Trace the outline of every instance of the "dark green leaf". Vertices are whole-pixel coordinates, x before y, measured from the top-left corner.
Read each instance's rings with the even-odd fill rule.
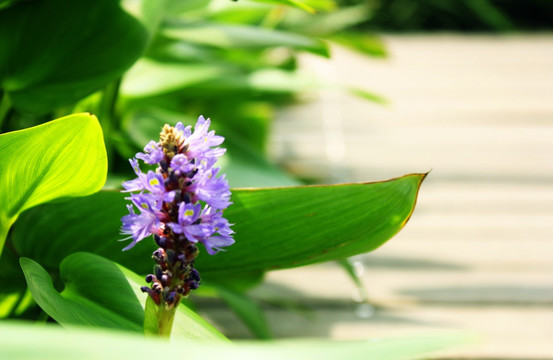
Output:
[[[400,230],[408,220],[414,208],[419,187],[425,174],[414,174],[387,181],[371,183],[322,186],[306,186],[279,188],[233,190],[232,205],[225,211],[226,216],[234,226],[236,243],[225,251],[211,257],[202,251],[197,261],[197,267],[204,277],[216,280],[236,274],[299,266],[317,262],[339,259],[376,249]],[[118,243],[119,216],[114,214],[125,212],[124,195],[114,192],[102,192],[92,196],[54,205],[48,204],[27,212],[14,228],[13,242],[20,255],[34,257],[42,263],[52,266],[62,258],[72,252],[86,249],[93,252],[95,248],[105,256],[118,259],[134,270],[142,272],[151,266],[148,262],[155,245],[151,239],[146,239],[124,254],[120,250],[124,244]],[[87,217],[90,213],[91,219],[86,224],[70,226],[72,217]],[[44,246],[28,240],[39,235],[49,240]]]
[[[54,287],[50,275],[37,263],[27,258],[21,258],[20,263],[26,278],[28,286],[37,304],[50,316],[62,325],[82,325],[118,329],[142,333],[143,320],[144,314],[141,306],[121,271],[111,262],[96,256],[92,258],[84,258],[80,252],[67,258],[61,265],[60,274],[66,286],[63,292],[59,293]]]
[[[14,106],[22,110],[36,112],[47,112],[60,106],[71,104],[115,80],[140,57],[146,43],[147,33],[138,21],[119,8],[118,1],[108,0],[86,1],[58,0],[44,0],[42,1],[22,1],[0,12],[0,87],[9,93]]]
[[[146,274],[152,271],[153,263],[148,260],[155,249],[154,241],[144,241],[139,243],[129,252],[122,251],[126,244],[119,241],[124,237],[120,235],[121,217],[128,213],[126,206],[125,195],[115,191],[102,191],[91,196],[74,199],[67,202],[47,204],[27,211],[19,219],[11,235],[11,241],[19,255],[35,259],[50,270],[56,270],[63,259],[74,252],[83,251],[91,252],[108,258],[141,274]]]
[[[63,326],[76,325],[85,325],[95,327],[102,327],[143,333],[144,319],[144,310],[147,294],[141,292],[140,287],[146,284],[140,276],[106,259],[96,255],[87,253],[74,253],[63,260],[60,266],[60,274],[65,286],[64,290],[60,293],[54,289],[50,275],[37,263],[27,258],[21,258],[20,263],[23,270],[30,290],[36,302],[45,312]],[[172,336],[179,339],[226,340],[224,336],[198,315],[181,304],[176,312]]]
[[[312,263],[338,259],[374,250],[380,246],[399,231],[405,224],[413,212],[419,187],[426,174],[414,174],[387,181],[373,183],[324,186],[308,186],[284,188],[240,190],[234,190],[232,198],[234,204],[226,210],[225,215],[234,226],[236,243],[226,251],[213,256],[201,253],[196,263],[204,276],[208,272],[218,272],[222,273],[267,270],[300,266]]]

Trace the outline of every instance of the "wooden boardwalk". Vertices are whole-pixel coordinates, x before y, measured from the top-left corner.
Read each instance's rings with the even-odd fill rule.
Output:
[[[436,35],[432,36],[385,36],[391,56],[385,60],[370,59],[336,48],[331,62],[309,56],[303,59],[304,69],[324,78],[371,90],[388,98],[391,104],[384,107],[338,92],[322,91],[317,100],[282,110],[275,125],[271,149],[275,158],[302,176],[315,176],[326,182],[341,182],[382,180],[408,173],[432,171],[423,185],[416,211],[405,229],[376,252],[356,257],[375,312],[356,303],[354,286],[335,263],[269,273],[268,282],[254,293],[261,298],[294,300],[312,310],[304,312],[267,308],[272,331],[279,337],[297,336],[326,337],[341,339],[417,335],[468,330],[482,337],[481,343],[451,349],[436,356],[451,359],[553,359],[553,35],[523,36],[476,36]],[[248,333],[222,310],[214,315],[215,320],[239,338]]]

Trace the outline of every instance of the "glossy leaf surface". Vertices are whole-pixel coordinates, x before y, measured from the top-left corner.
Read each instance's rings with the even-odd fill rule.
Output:
[[[376,249],[401,229],[409,218],[414,208],[419,187],[425,174],[414,174],[387,181],[373,183],[257,189],[233,189],[232,204],[225,212],[226,216],[234,226],[236,243],[225,251],[211,257],[202,250],[196,264],[203,277],[213,279],[229,277],[233,274],[248,273],[299,266],[317,262],[339,259]],[[119,215],[126,212],[124,195],[116,192],[101,192],[92,196],[57,204],[47,204],[26,213],[15,226],[12,240],[20,255],[33,258],[48,266],[56,267],[56,263],[72,252],[82,250],[95,252],[122,262],[128,267],[139,272],[149,272],[152,266],[148,261],[155,246],[153,240],[146,239],[124,254],[121,250],[125,244],[116,241],[122,237],[117,233],[120,226]],[[87,215],[94,214],[89,222],[81,225],[67,226],[69,218]],[[39,234],[51,240],[46,244],[33,244],[32,239]]]
[[[75,114],[24,130],[0,134],[0,179],[0,197],[3,201],[0,205],[0,250],[8,229],[22,211],[37,205],[62,197],[73,197],[89,195],[99,190],[105,182],[107,171],[106,152],[101,128],[95,116],[88,114]]]
[[[293,267],[318,262],[338,259],[374,250],[398,232],[405,224],[413,212],[420,184],[424,178],[425,174],[414,174],[387,181],[371,183],[242,190],[233,191],[232,199],[234,203],[225,213],[230,222],[234,224],[236,243],[225,251],[211,257],[202,252],[197,260],[197,267],[205,272],[243,272]]]

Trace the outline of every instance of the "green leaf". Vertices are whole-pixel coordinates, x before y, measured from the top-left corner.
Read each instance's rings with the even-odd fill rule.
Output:
[[[369,7],[365,4],[358,4],[360,5],[351,6],[338,9],[338,10],[316,16],[305,15],[301,17],[301,21],[296,20],[288,24],[292,31],[307,34],[313,36],[324,36],[340,32],[350,27],[367,21],[370,16]]]
[[[134,332],[143,333],[144,317],[144,309],[146,302],[147,294],[141,292],[140,287],[146,284],[144,279],[130,271],[102,257],[88,253],[74,253],[63,260],[60,266],[60,275],[66,287],[60,294],[54,287],[50,275],[36,262],[27,258],[21,258],[20,263],[32,295],[36,302],[46,313],[63,326],[80,325],[118,329]],[[202,318],[181,304],[176,314],[172,336],[179,339],[226,340],[224,336]]]
[[[306,50],[325,57],[329,57],[328,49],[325,43],[317,39],[308,37],[302,35],[284,31],[267,29],[257,26],[235,25],[226,25],[214,23],[196,23],[192,24],[181,24],[167,27],[163,30],[163,34],[169,38],[191,43],[213,46],[226,49],[243,48],[259,48],[263,49],[273,47],[288,47]]]
[[[209,80],[217,79],[224,73],[222,68],[207,64],[176,64],[160,63],[150,60],[143,59],[133,66],[125,76],[121,86],[121,91],[122,95],[130,97],[140,97],[157,95],[173,91]]]
[[[29,208],[60,197],[73,197],[89,195],[99,190],[105,182],[107,171],[106,151],[100,126],[95,116],[88,114],[75,114],[24,130],[0,134],[0,179],[0,197],[2,201],[0,208],[0,252],[7,232],[20,213]]]
[[[465,343],[472,339],[465,335],[441,335],[413,338],[363,340],[359,341],[297,340],[262,342],[247,342],[227,344],[172,340],[170,346],[166,341],[125,333],[74,328],[67,330],[52,326],[44,326],[40,327],[15,323],[2,323],[0,327],[0,357],[7,359],[29,360],[42,359],[83,359],[121,360],[123,353],[125,358],[139,360],[184,357],[188,360],[213,359],[238,360],[283,360],[300,360],[311,359],[326,360],[371,359],[402,360],[419,358],[426,353],[454,345]]]
[[[204,276],[217,276],[211,272],[220,273],[262,271],[300,266],[312,263],[339,259],[374,250],[383,244],[400,230],[406,224],[414,209],[419,188],[426,174],[413,174],[387,181],[371,183],[260,189],[240,190],[233,191],[232,200],[235,203],[226,210],[225,215],[234,226],[236,243],[223,252],[213,256],[201,252],[195,264]]]
[[[143,327],[145,335],[155,336],[159,336],[159,330],[158,326],[157,313],[156,305],[153,299],[149,295],[146,300],[145,307],[145,316],[144,323]]]
[[[262,339],[269,339],[272,337],[265,317],[259,305],[252,299],[243,293],[236,292],[226,287],[220,286],[216,286],[217,291],[222,300],[229,306],[244,323],[257,338]]]
[[[404,226],[414,209],[419,187],[426,174],[413,174],[387,181],[371,183],[256,189],[236,189],[232,191],[232,204],[224,214],[234,226],[236,243],[224,252],[209,257],[203,250],[197,260],[197,267],[204,278],[215,280],[236,275],[305,265],[311,263],[340,259],[376,249],[394,235]],[[152,240],[146,239],[127,252],[121,252],[122,244],[116,241],[122,237],[117,233],[120,226],[120,214],[124,214],[126,201],[123,194],[105,191],[86,198],[76,199],[64,203],[43,205],[24,214],[14,228],[12,241],[17,251],[23,256],[32,257],[44,264],[55,266],[60,259],[72,252],[84,250],[100,253],[109,258],[116,259],[135,271],[146,272],[151,265],[145,260],[150,258],[155,246]],[[39,235],[49,240],[43,244],[30,240]],[[88,222],[80,223],[75,219],[90,216]]]
[[[353,95],[357,96],[363,99],[385,106],[389,104],[389,102],[386,98],[374,93],[367,91],[363,89],[352,87],[345,87],[345,90],[349,92]]]
[[[119,241],[124,237],[120,234],[121,217],[127,214],[125,195],[115,191],[101,191],[91,196],[79,198],[64,202],[46,204],[29,210],[22,215],[14,226],[10,239],[18,255],[34,259],[50,270],[57,270],[62,260],[72,253],[82,251],[91,252],[110,259],[141,274],[146,274],[152,271],[153,264],[149,261],[152,253],[156,248],[153,241],[146,241],[140,242],[129,252],[123,252],[122,248],[127,245]]]
[[[61,325],[80,325],[118,329],[142,333],[142,327],[144,314],[141,306],[121,271],[110,261],[97,257],[84,259],[81,252],[67,258],[60,266],[60,274],[65,284],[65,288],[61,294],[54,288],[51,277],[39,264],[28,258],[21,258],[20,263],[33,298],[44,311]]]
[[[310,5],[307,4],[306,1],[298,0],[252,0],[261,3],[265,3],[277,5],[284,5],[294,7],[301,9],[310,13],[314,13],[316,12],[315,8]]]
[[[146,44],[147,33],[137,20],[122,10],[117,1],[109,0],[85,1],[57,0],[45,0],[41,1],[22,1],[0,12],[0,87],[9,93],[14,106],[22,110],[43,113],[64,105],[69,105],[115,80],[139,58]]]
[[[382,40],[378,36],[359,32],[340,32],[340,33],[329,36],[328,39],[365,55],[384,58],[388,55],[386,48]]]

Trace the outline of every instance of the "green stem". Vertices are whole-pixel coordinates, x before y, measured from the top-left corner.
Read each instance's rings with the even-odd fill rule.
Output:
[[[169,338],[171,334],[174,317],[177,307],[175,306],[168,308],[163,305],[159,307],[157,315],[158,319],[158,323],[159,331],[160,336]]]

